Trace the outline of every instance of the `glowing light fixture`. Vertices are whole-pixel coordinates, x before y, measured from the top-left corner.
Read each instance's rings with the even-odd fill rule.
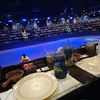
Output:
[[[28,21],[24,18],[21,20],[24,22]]]
[[[14,21],[12,20],[8,20],[9,23],[12,23]]]
[[[50,18],[51,17],[47,17],[48,21]]]

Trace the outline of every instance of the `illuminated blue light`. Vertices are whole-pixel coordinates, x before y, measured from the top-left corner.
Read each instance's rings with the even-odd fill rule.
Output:
[[[39,21],[36,22],[39,23]]]
[[[38,18],[33,19],[36,21],[38,21]]]
[[[24,18],[21,20],[24,22],[28,21]]]
[[[61,18],[61,20],[66,20],[63,18]]]
[[[8,20],[9,23],[12,23],[14,21],[12,20]]]
[[[48,21],[50,18],[51,17],[47,17]]]
[[[72,17],[68,18],[71,20],[74,18]]]

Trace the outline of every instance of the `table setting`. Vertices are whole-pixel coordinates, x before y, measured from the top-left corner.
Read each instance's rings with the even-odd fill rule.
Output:
[[[53,99],[58,98],[60,97],[66,93],[68,93],[73,90],[78,88],[78,87],[82,86],[82,84],[68,74],[66,78],[61,80],[60,79],[56,79],[56,77],[54,75],[54,70],[46,72],[35,73],[28,75],[19,80],[17,83],[12,86],[12,88],[4,92],[0,93],[0,99],[3,100],[45,100],[43,99],[48,100],[55,100]]]

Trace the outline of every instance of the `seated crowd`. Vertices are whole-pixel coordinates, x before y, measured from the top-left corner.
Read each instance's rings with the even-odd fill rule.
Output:
[[[52,23],[51,25],[47,26],[46,25],[41,27],[32,25],[32,23],[28,24],[27,25],[22,27],[22,25],[20,25],[20,28],[16,29],[16,28],[4,30],[2,31],[0,31],[0,43],[1,45],[14,42],[19,41],[21,41],[39,38],[44,37],[54,36],[56,35],[69,33],[76,32],[96,32],[100,31],[100,19],[98,18],[92,18],[94,19],[90,19],[87,21],[81,21],[78,19],[77,19],[72,22],[71,22],[68,20],[65,21],[65,23],[58,22],[56,23]]]

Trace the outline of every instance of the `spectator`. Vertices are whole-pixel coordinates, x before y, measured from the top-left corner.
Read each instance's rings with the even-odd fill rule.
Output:
[[[28,35],[25,30],[21,30],[23,31],[21,32],[24,39],[28,39]]]

